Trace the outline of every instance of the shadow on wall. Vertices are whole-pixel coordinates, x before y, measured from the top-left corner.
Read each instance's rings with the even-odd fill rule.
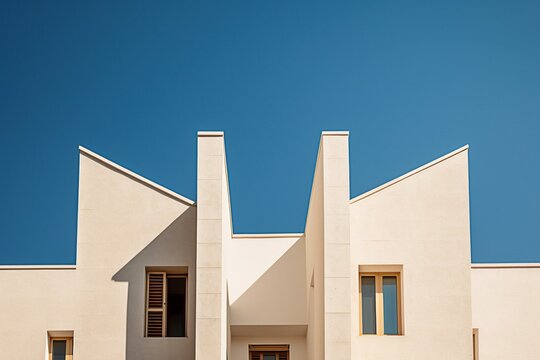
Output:
[[[195,279],[196,243],[196,207],[190,207],[176,219],[140,252],[112,277],[112,281],[128,283],[126,338],[126,360],[151,359],[195,359]],[[164,266],[188,266],[187,337],[181,338],[145,338],[144,333],[145,321],[146,267],[160,267]]]
[[[253,283],[240,297],[231,304],[231,322],[235,325],[298,325],[307,323],[305,271],[305,241],[303,237],[292,246]]]

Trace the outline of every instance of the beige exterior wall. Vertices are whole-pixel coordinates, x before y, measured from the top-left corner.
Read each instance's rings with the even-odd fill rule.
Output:
[[[74,292],[76,280],[76,272],[74,267],[28,267],[23,269],[11,267],[0,267],[0,336],[2,348],[2,358],[25,359],[45,359],[47,348],[47,330],[73,330],[77,325],[77,305]]]
[[[231,314],[230,325],[237,326],[254,325],[258,326],[277,325],[307,325],[305,266],[305,244],[303,236],[297,234],[242,236],[236,236],[231,242],[229,257],[229,297]]]
[[[74,359],[106,359],[175,359],[179,357],[194,358],[195,292],[194,282],[195,258],[195,212],[191,202],[135,175],[82,148],[80,159],[80,170],[77,267],[69,270],[16,270],[0,271],[0,307],[11,311],[2,313],[4,318],[0,323],[0,333],[12,341],[2,341],[3,353],[8,358],[26,359],[45,358],[46,351],[47,331],[74,331]],[[188,338],[144,338],[145,301],[145,271],[146,266],[182,266],[188,268]]]
[[[479,359],[495,360],[540,359],[540,343],[538,339],[538,329],[540,322],[540,264],[474,264],[472,271],[472,289],[473,327],[478,329]]]
[[[248,344],[290,344],[291,359],[307,359],[305,334],[307,326],[305,267],[305,246],[304,237],[299,234],[274,234],[270,235],[237,235],[232,240],[230,249],[228,274],[229,278],[230,321],[232,331],[230,360],[248,360]]]
[[[435,359],[472,360],[472,341],[469,218],[467,149],[463,148],[384,186],[353,200],[351,206],[351,275],[353,291],[351,295],[352,341],[352,357],[367,360],[404,359],[430,360]],[[402,265],[402,284],[404,336],[385,336],[359,335],[359,298],[358,269],[359,265]]]
[[[469,232],[468,147],[464,147],[350,201],[348,132],[323,132],[319,146],[304,234],[233,234],[224,134],[220,132],[200,132],[198,136],[197,204],[119,166],[81,147],[76,266],[0,266],[0,330],[1,358],[47,359],[47,331],[72,331],[74,335],[74,359],[147,359],[248,360],[248,344],[290,344],[291,360],[387,360],[430,359],[472,360],[472,328],[479,328],[479,359],[539,359],[540,348],[534,333],[540,320],[540,265],[471,265]],[[144,338],[146,269],[188,269],[187,338]],[[359,268],[375,271],[400,271],[401,277],[403,334],[399,336],[359,336]]]
[[[109,358],[114,359],[145,359],[152,357],[163,359],[173,359],[177,356],[193,357],[194,350],[195,276],[196,211],[192,205],[169,196],[126,174],[92,156],[82,152],[80,170],[77,269],[76,302],[80,311],[77,317],[78,325],[75,331],[74,355],[79,359]],[[145,267],[187,266],[188,270],[188,338],[144,338],[145,303]]]

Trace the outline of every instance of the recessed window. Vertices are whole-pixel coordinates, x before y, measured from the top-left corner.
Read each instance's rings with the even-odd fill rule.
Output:
[[[70,337],[49,337],[49,360],[73,360],[73,339]]]
[[[187,278],[187,274],[178,274],[160,271],[147,272],[146,331],[146,337],[186,337],[186,320]]]
[[[359,273],[360,284],[359,288],[360,292],[360,335],[402,335],[401,316],[401,294],[400,273],[382,273]]]
[[[289,360],[289,345],[249,345],[249,360]]]

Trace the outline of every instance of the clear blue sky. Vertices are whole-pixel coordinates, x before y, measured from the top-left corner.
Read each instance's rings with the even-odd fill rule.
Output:
[[[1,171],[0,264],[74,263],[76,247],[78,148],[80,144],[136,172],[190,198],[196,199],[196,130],[225,130],[235,232],[303,232],[320,131],[348,129],[351,133],[351,196],[357,195],[466,144],[470,144],[470,177],[473,262],[540,262],[540,1],[333,1],[329,2],[259,1],[100,1],[82,2],[4,1],[0,2],[0,150]]]

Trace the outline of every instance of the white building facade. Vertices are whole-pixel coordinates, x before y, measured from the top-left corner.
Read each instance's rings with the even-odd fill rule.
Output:
[[[468,150],[466,146],[351,200],[349,194],[349,132],[322,132],[304,232],[296,234],[233,234],[224,137],[223,132],[198,132],[197,203],[148,180],[84,148],[80,148],[80,167],[76,266],[0,266],[0,359],[88,360],[92,359],[265,360],[479,360],[540,360],[540,342],[536,340],[540,317],[540,264],[471,264],[469,216]]]

